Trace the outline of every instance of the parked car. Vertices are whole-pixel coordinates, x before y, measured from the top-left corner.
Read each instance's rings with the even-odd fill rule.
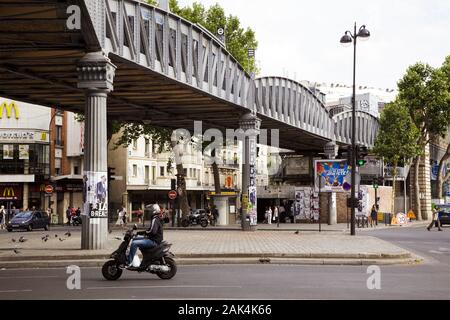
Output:
[[[48,231],[50,223],[50,218],[46,212],[42,211],[25,211],[17,214],[10,221],[7,225],[7,230],[10,232],[16,229],[24,229],[28,231],[33,231],[31,230],[43,228]]]
[[[438,218],[440,221],[441,225],[448,224],[450,224],[450,204],[446,204],[448,205],[439,205],[437,206],[438,214]]]

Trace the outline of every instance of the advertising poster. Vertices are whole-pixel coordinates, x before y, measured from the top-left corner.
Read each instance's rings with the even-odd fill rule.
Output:
[[[29,160],[29,145],[19,145],[19,159],[22,160]]]
[[[3,159],[6,160],[13,160],[14,158],[14,146],[12,145],[3,145]]]
[[[320,187],[320,192],[349,192],[351,187],[350,183],[351,167],[346,160],[315,160],[315,175],[316,177],[320,176],[321,179],[315,179],[315,191],[318,192],[319,190],[319,180],[323,180],[325,182]]]
[[[92,218],[108,218],[108,193],[107,172],[97,172],[85,171],[84,178],[83,176],[84,184],[83,186],[84,190],[83,195],[84,193],[84,210],[83,214],[88,215]]]
[[[249,187],[249,198],[248,209],[248,213],[250,217],[250,225],[255,226],[257,225],[257,207],[256,190],[257,190],[256,186],[252,187]]]

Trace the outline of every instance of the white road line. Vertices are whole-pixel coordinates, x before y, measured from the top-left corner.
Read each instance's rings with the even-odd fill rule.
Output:
[[[87,290],[99,290],[118,289],[150,289],[159,288],[157,289],[164,288],[242,288],[242,286],[196,286],[192,285],[194,286],[136,286],[116,287],[112,287],[108,286],[104,287],[88,287]]]
[[[9,276],[11,277],[2,276],[4,277],[0,277],[0,279],[34,279],[51,278],[57,278],[60,276]]]
[[[32,290],[30,289],[27,289],[23,290],[1,290],[0,293],[10,293],[25,292],[32,292]]]
[[[431,253],[438,254],[444,254],[444,252],[433,250],[428,251]]]
[[[450,249],[446,248],[439,248],[439,251],[450,252]]]

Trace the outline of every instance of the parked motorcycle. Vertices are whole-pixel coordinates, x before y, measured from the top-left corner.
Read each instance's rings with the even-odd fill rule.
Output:
[[[71,224],[74,226],[78,226],[82,224],[82,221],[81,216],[75,216],[71,218]]]
[[[127,231],[122,242],[119,247],[111,256],[112,260],[107,261],[102,268],[103,277],[107,280],[116,280],[120,278],[124,269],[130,271],[134,271],[139,273],[146,272],[157,275],[159,278],[167,280],[173,278],[177,271],[177,266],[173,255],[169,250],[172,245],[164,241],[155,247],[150,249],[142,249],[143,258],[141,262],[136,254],[132,265],[136,268],[128,269],[126,268],[127,258],[127,249],[130,243],[136,236],[135,230],[137,230],[136,224],[132,229]],[[139,264],[134,265],[136,259]]]
[[[183,219],[180,224],[185,228],[190,226],[191,225],[200,225],[204,228],[208,226],[209,222],[207,215],[206,217],[206,212],[201,211],[197,210],[189,215],[187,219]]]

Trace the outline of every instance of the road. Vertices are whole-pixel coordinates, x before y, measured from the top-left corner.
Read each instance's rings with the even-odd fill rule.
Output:
[[[446,227],[444,232],[433,231],[429,232],[422,228],[412,228],[366,231],[369,235],[373,235],[413,251],[426,259],[425,263],[418,265],[394,266],[381,266],[380,289],[368,290],[367,285],[367,266],[312,266],[236,265],[182,266],[173,280],[161,280],[154,275],[125,272],[121,279],[115,282],[104,281],[98,268],[81,268],[81,290],[68,290],[66,284],[68,275],[64,269],[0,270],[0,299],[152,299],[313,299],[450,299],[450,228]]]

